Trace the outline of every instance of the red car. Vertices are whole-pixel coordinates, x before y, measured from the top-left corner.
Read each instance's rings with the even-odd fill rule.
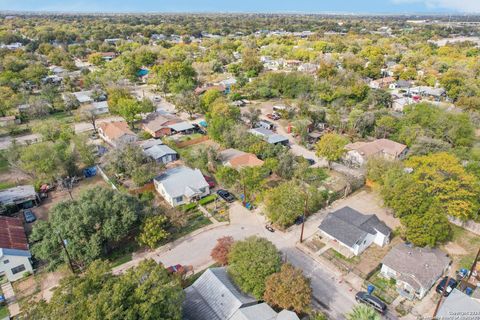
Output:
[[[214,188],[215,186],[215,181],[211,177],[203,175],[203,176],[208,184],[210,188]]]
[[[184,272],[185,270],[185,269],[182,265],[178,264],[176,265],[174,265],[167,268],[167,271],[170,273]]]
[[[271,114],[267,114],[266,116],[268,116],[266,117],[272,120],[279,120],[281,118],[279,114],[275,112]]]

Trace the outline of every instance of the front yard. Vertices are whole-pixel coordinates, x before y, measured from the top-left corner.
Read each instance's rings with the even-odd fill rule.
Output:
[[[365,281],[364,286],[366,290],[369,284],[374,285],[375,289],[372,294],[377,297],[386,303],[390,304],[397,298],[399,294],[396,289],[396,283],[394,279],[388,279],[384,278],[380,275],[380,271],[378,270],[371,276]]]
[[[475,258],[478,249],[480,245],[480,236],[452,224],[453,235],[451,241],[442,246],[442,249],[448,253],[450,257],[453,261],[451,270],[454,272],[462,268],[470,269]]]

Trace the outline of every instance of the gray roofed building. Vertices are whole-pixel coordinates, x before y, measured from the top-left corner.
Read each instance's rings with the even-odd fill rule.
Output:
[[[158,145],[162,145],[164,144],[162,140],[156,139],[149,139],[147,140],[139,141],[139,146],[144,150],[145,150],[154,146]]]
[[[382,266],[381,273],[384,277],[397,279],[397,288],[401,294],[412,300],[415,296],[420,299],[424,297],[428,291],[443,274],[450,264],[450,260],[445,253],[438,249],[424,248],[415,247],[405,244],[398,244],[386,255],[382,261]]]
[[[196,200],[206,196],[210,193],[209,186],[207,182],[199,169],[193,169],[183,166],[167,169],[166,171],[154,179],[154,184],[156,189],[164,198],[169,204],[175,207],[176,206]]]
[[[151,147],[150,148],[144,149],[144,153],[148,156],[155,160],[156,162],[166,164],[174,161],[177,160],[178,153],[166,145],[158,144]]]
[[[258,304],[257,300],[245,294],[238,289],[229,278],[226,268],[212,268],[208,269],[189,287],[184,290],[186,295],[183,305],[183,320],[299,320],[295,313],[288,311],[283,311],[278,314],[269,306],[265,303]]]
[[[181,122],[169,125],[168,127],[176,132],[183,132],[187,131],[192,130],[194,129],[193,125],[188,122],[184,121],[185,122]]]
[[[2,208],[9,207],[15,207],[16,209],[29,208],[38,205],[39,201],[40,201],[38,195],[33,186],[29,185],[24,185],[11,188],[0,191],[0,205]]]
[[[98,102],[93,102],[91,106],[91,108],[92,112],[98,115],[100,114],[104,114],[109,112],[109,108],[108,103],[107,101],[102,101]]]
[[[480,302],[475,299],[456,289],[453,290],[441,305],[437,313],[436,318],[440,320],[445,320],[455,318],[461,319],[459,315],[471,315],[473,320],[474,315],[480,316]]]
[[[260,137],[267,142],[271,144],[278,144],[287,145],[289,144],[289,140],[287,137],[277,134],[270,130],[260,127],[258,128],[254,128],[249,130],[249,132],[255,135]]]
[[[365,215],[349,207],[345,207],[329,214],[322,222],[319,227],[320,231],[329,238],[337,241],[355,255],[358,255],[366,249],[372,242],[382,247],[389,242],[391,229],[378,219],[377,215]]]
[[[93,102],[92,93],[94,92],[90,90],[91,91],[81,91],[72,93],[80,103],[88,103]]]

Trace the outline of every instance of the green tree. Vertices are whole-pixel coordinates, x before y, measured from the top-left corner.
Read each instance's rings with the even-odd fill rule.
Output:
[[[329,168],[331,162],[339,160],[345,153],[346,151],[345,147],[348,142],[348,140],[342,136],[338,134],[332,133],[328,133],[323,135],[316,145],[316,152],[317,156],[325,158],[328,162]]]
[[[219,167],[215,175],[215,176],[219,182],[227,187],[231,187],[235,185],[235,183],[239,180],[240,176],[238,172],[234,169],[230,167],[226,166],[222,166],[220,167]]]
[[[122,98],[118,100],[118,114],[123,117],[128,124],[132,127],[133,127],[134,122],[140,119],[140,115],[143,111],[143,107],[141,103],[137,100],[133,98]]]
[[[379,314],[371,307],[364,304],[357,304],[352,310],[352,311],[347,314],[346,317],[347,320],[380,320],[381,318]]]
[[[262,299],[265,289],[265,282],[268,276],[279,271],[281,266],[281,258],[280,254],[274,245],[266,239],[253,236],[241,241],[236,242],[232,247],[228,257],[229,266],[227,271],[231,276],[233,281],[238,285],[241,290],[252,295],[258,299]]]
[[[156,65],[152,68],[151,73],[150,82],[156,85],[163,93],[174,93],[176,94],[185,91],[189,91],[193,90],[196,84],[196,73],[191,64],[186,61],[182,62],[178,61],[166,61],[160,65]]]
[[[187,113],[192,120],[194,114],[200,111],[200,102],[198,96],[192,91],[187,91],[179,93],[175,97],[175,105],[178,111]]]
[[[152,260],[144,260],[135,268],[129,269],[126,273],[116,276],[110,272],[111,266],[104,262],[98,260],[93,262],[82,276],[71,276],[63,280],[55,290],[52,298],[48,303],[43,300],[29,304],[25,312],[28,319],[36,320],[59,319],[71,320],[140,319],[150,320],[159,319],[178,320],[182,319],[182,303],[184,299],[184,294],[178,277],[170,275],[164,267]]]
[[[271,222],[279,225],[285,227],[292,225],[296,218],[301,215],[304,210],[304,197],[300,196],[304,193],[295,181],[288,181],[281,184],[274,188],[268,190],[265,196],[264,202],[267,216]]]
[[[166,216],[160,215],[159,214],[146,217],[142,224],[138,238],[138,242],[142,245],[147,246],[152,249],[156,248],[162,241],[168,238],[169,234],[165,229],[168,220]]]
[[[138,220],[138,216],[143,210],[141,203],[134,197],[116,192],[110,189],[96,187],[84,191],[77,199],[59,203],[49,211],[49,221],[39,221],[34,226],[30,239],[34,243],[31,248],[33,255],[40,259],[47,261],[49,268],[53,269],[62,263],[67,262],[65,253],[59,244],[60,239],[65,240],[68,252],[75,263],[80,266],[85,266],[109,253],[115,243],[121,240],[131,232]]]
[[[312,295],[312,290],[309,279],[304,276],[302,271],[287,263],[282,266],[280,271],[271,275],[266,279],[265,292],[263,297],[266,302],[270,305],[280,309],[286,309],[295,311],[297,313],[304,313],[310,310]]]

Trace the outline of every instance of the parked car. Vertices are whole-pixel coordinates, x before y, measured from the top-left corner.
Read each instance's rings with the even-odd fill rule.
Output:
[[[436,292],[442,294],[442,292],[445,297],[447,297],[458,284],[458,282],[453,278],[448,279],[449,277],[445,276],[447,277],[442,278],[442,279],[436,287]],[[447,283],[447,279],[448,280],[448,284],[445,290],[445,287]]]
[[[300,225],[302,224],[304,220],[303,215],[299,216],[298,216],[294,222],[296,225]]]
[[[214,188],[215,186],[215,181],[211,177],[203,175],[203,176],[208,184],[209,186],[209,188]]]
[[[274,112],[270,114],[267,114],[266,117],[270,119],[275,121],[280,119],[281,118],[279,114],[275,112]]]
[[[306,160],[309,164],[311,166],[315,164],[315,160],[309,158],[305,158]]]
[[[382,314],[386,313],[387,306],[385,303],[378,298],[369,294],[370,293],[364,292],[358,292],[355,296],[356,301],[370,306]]]
[[[31,209],[27,209],[23,211],[24,218],[26,223],[33,223],[37,219],[35,215]]]
[[[235,201],[235,197],[229,192],[226,190],[221,189],[217,191],[217,194],[224,200],[229,203]]]
[[[269,224],[268,224],[264,226],[266,227],[265,228],[270,232],[275,232],[274,228]]]

